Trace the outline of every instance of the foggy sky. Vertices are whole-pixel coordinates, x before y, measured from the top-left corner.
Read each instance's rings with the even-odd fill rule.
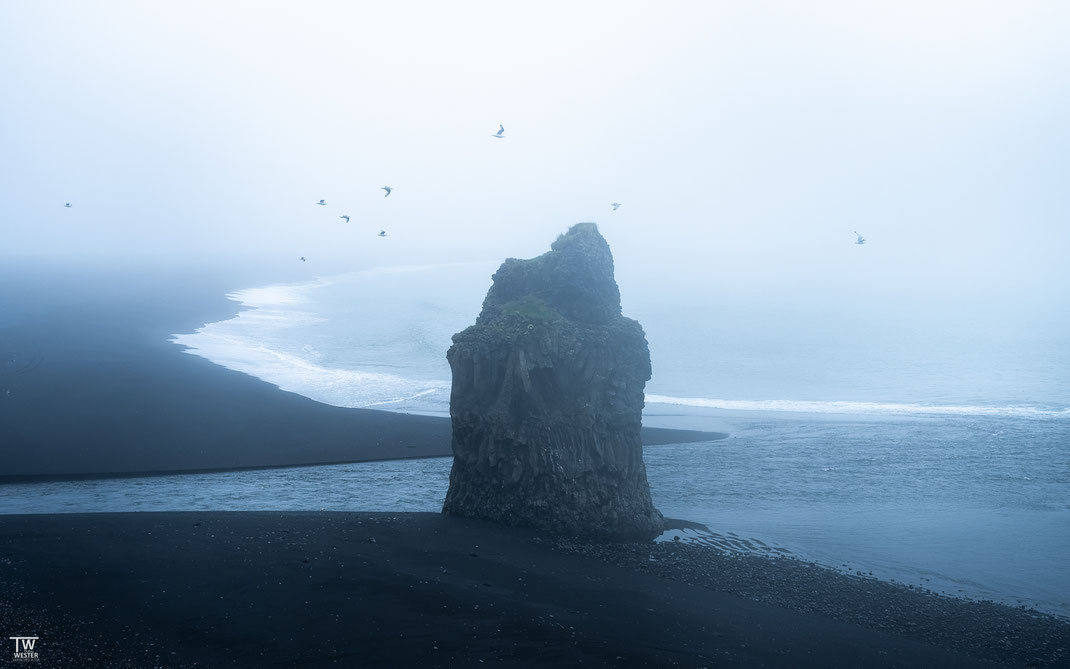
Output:
[[[113,259],[116,264],[255,262],[293,269],[296,257],[307,256],[309,276],[350,267],[533,257],[571,223],[596,220],[614,249],[622,290],[800,295],[904,306],[923,299],[1020,304],[1066,313],[1069,271],[1070,5],[1052,2],[443,3],[27,2],[0,2],[0,258]],[[870,241],[864,248],[853,245],[855,229]],[[502,123],[506,139],[490,137]]]

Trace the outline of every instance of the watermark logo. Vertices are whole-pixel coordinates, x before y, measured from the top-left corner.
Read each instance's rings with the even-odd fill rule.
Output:
[[[8,637],[15,642],[15,651],[13,655],[12,660],[16,662],[35,662],[39,661],[39,655],[35,649],[36,643],[40,637],[18,636]]]

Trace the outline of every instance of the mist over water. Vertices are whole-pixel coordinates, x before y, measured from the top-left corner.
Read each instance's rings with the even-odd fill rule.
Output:
[[[625,314],[638,318],[648,333],[654,372],[648,387],[645,425],[730,431],[728,441],[647,449],[646,461],[656,503],[665,514],[706,523],[714,530],[754,538],[798,557],[961,595],[1024,603],[1064,614],[1070,613],[1070,587],[1059,565],[1070,548],[1070,349],[1062,334],[1039,327],[1036,319],[977,309],[965,320],[961,302],[954,313],[856,314],[820,302],[783,304],[775,297],[745,305],[695,287],[687,292],[625,291]],[[230,296],[247,308],[237,317],[173,339],[189,351],[329,404],[448,415],[449,369],[444,356],[451,335],[474,321],[496,263],[388,268],[333,276],[306,283],[244,290]],[[439,499],[432,494],[419,509],[436,510]]]
[[[1015,320],[1003,313],[976,311],[970,321],[950,321],[947,314],[873,314],[865,318],[821,305],[823,297],[785,307],[777,298],[741,305],[733,294],[722,299],[695,286],[685,294],[640,290],[625,296],[625,314],[639,320],[647,332],[654,372],[647,389],[647,403],[727,409],[847,414],[1070,416],[1070,335],[1070,331],[1039,330],[1034,319]],[[332,405],[356,407],[391,406],[399,410],[448,414],[449,369],[444,356],[452,335],[474,322],[497,262],[388,267],[318,278],[312,282],[251,288],[230,295],[245,308],[235,319],[210,324],[192,334],[175,336],[173,341],[212,360]]]
[[[325,404],[447,416],[450,404],[449,337],[472,323],[502,258],[535,256],[573,222],[595,220],[613,249],[625,313],[644,325],[652,360],[644,424],[729,432],[726,441],[646,449],[654,502],[664,512],[830,564],[944,590],[1070,613],[1070,262],[1066,174],[1070,173],[1070,4],[965,2],[681,3],[674,12],[639,3],[322,3],[315,5],[194,1],[182,3],[0,3],[0,56],[9,103],[0,108],[0,267],[40,271],[42,289],[25,298],[0,284],[0,327],[42,322],[63,309],[97,320],[79,291],[96,291],[95,276],[124,276],[91,296],[99,301],[125,293],[124,284],[152,285],[157,267],[179,268],[193,280],[206,267],[258,277],[229,296],[243,308],[239,314],[172,337],[178,348]],[[449,460],[0,486],[0,512],[282,509],[439,510]],[[86,275],[71,296],[48,295],[48,267],[58,265]],[[195,307],[184,303],[181,322],[205,322]],[[136,303],[159,316],[171,306]]]

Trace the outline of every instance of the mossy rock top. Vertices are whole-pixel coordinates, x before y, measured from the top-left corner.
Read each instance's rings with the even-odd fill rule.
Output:
[[[535,258],[523,260],[512,258],[505,261],[495,274],[477,324],[485,325],[519,314],[537,321],[551,320],[557,317],[580,323],[604,324],[621,316],[620,293],[615,281],[612,255],[608,244],[593,223],[575,224],[551,245],[551,250]]]

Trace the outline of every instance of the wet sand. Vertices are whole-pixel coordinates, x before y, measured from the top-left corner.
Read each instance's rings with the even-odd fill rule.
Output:
[[[890,597],[883,584],[855,579],[804,564],[756,558],[747,564],[703,548],[670,545],[591,543],[431,514],[263,513],[165,513],[0,517],[0,561],[3,565],[0,623],[7,634],[41,637],[37,648],[46,666],[319,666],[631,666],[902,667],[1059,666],[1070,648],[1067,624],[997,606],[956,602],[951,615],[939,613],[945,599],[904,591]],[[836,607],[831,613],[807,602]]]
[[[10,516],[0,518],[0,624],[6,635],[36,635],[43,666],[432,666],[559,666],[904,667],[1065,666],[1070,648],[1070,625],[997,605],[949,600],[785,560],[733,557],[702,547],[642,542],[606,543],[554,538],[537,532],[430,514],[232,512]]]
[[[1000,605],[952,600],[791,561],[723,553],[708,547],[638,542],[598,543],[428,514],[190,512],[0,516],[0,633],[36,636],[43,666],[464,666],[505,665],[863,667],[1067,666],[1070,648],[1067,623]],[[251,276],[96,276],[90,281],[73,273],[0,277],[0,347],[3,353],[44,359],[24,372],[0,375],[0,451],[6,480],[258,467],[449,454],[449,420],[325,406],[180,351],[167,337],[234,314],[236,305],[223,298],[224,292],[265,281]],[[644,430],[646,445],[719,439],[714,433]]]
[[[10,481],[285,466],[451,455],[449,418],[334,407],[279,389],[273,385],[183,352],[169,337],[236,314],[239,305],[224,298],[227,291],[273,281],[250,269],[233,275],[205,272],[99,273],[36,269],[3,272],[0,296],[0,454],[4,461],[0,481]],[[716,440],[724,434],[645,428],[643,436],[646,445]],[[23,361],[42,360],[23,369]]]

